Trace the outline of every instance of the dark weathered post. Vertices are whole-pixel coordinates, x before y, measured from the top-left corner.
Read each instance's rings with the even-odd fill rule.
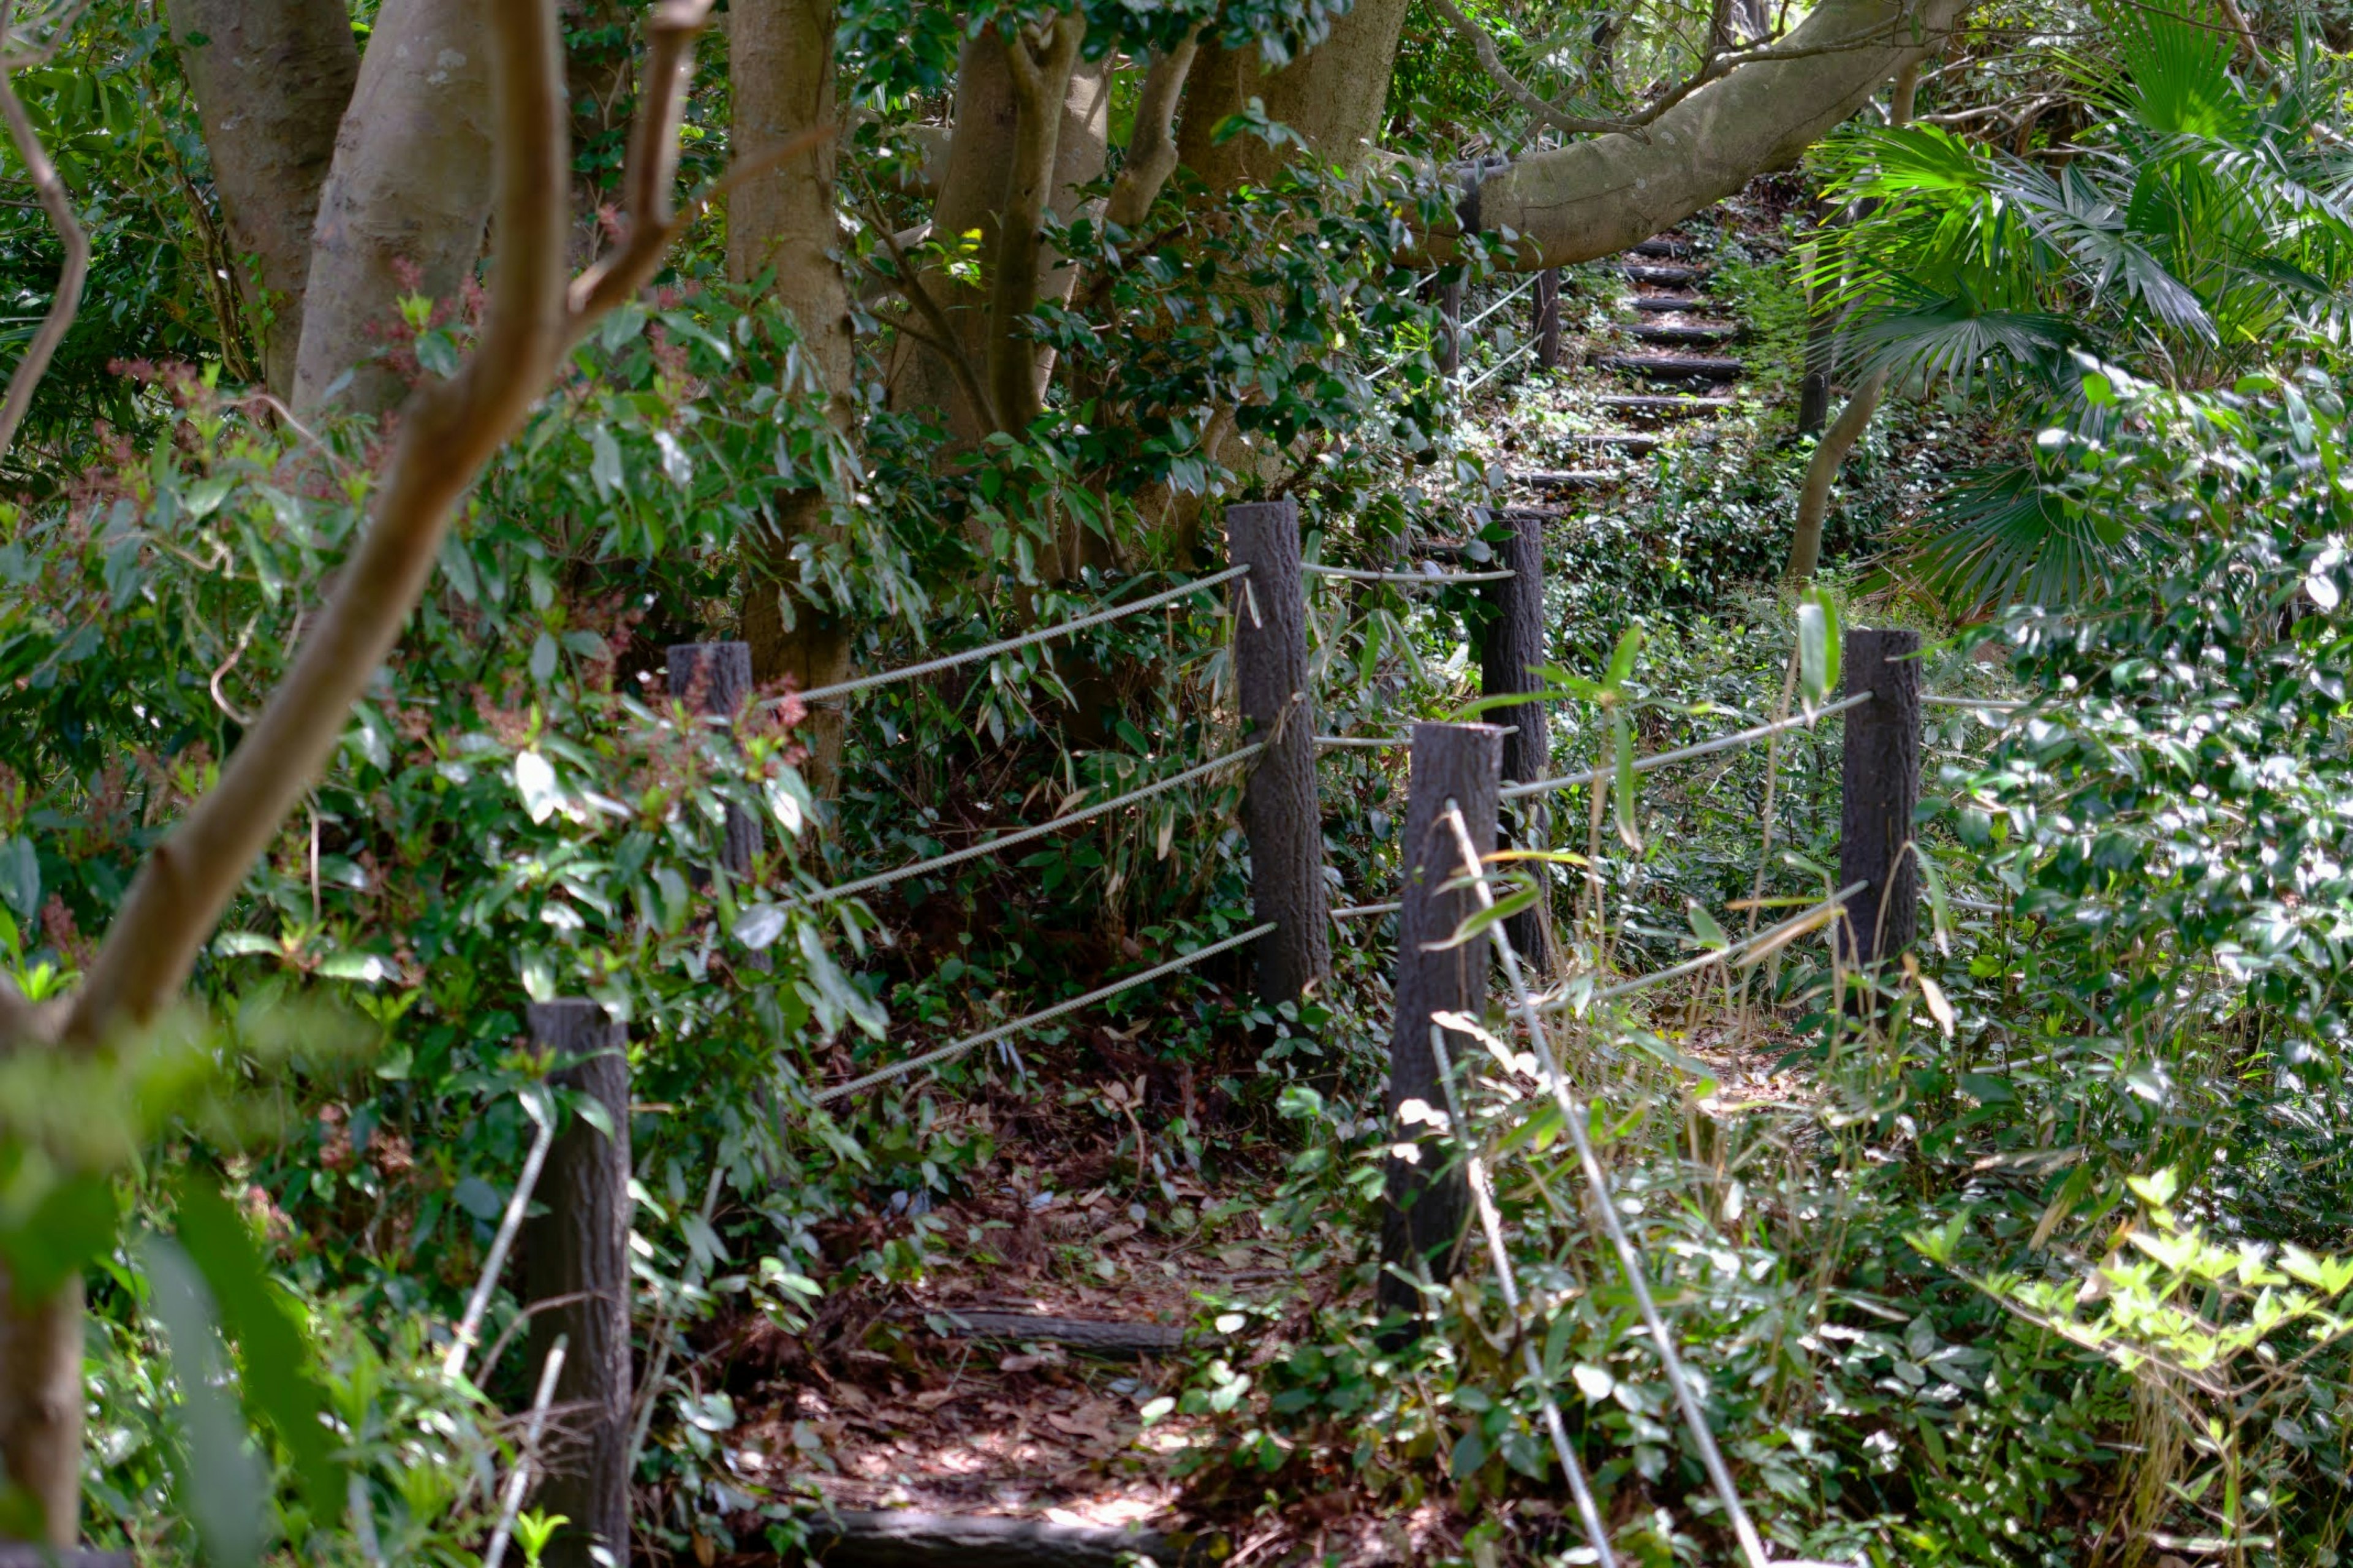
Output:
[[[695,702],[695,711],[702,714],[733,715],[752,689],[750,647],[745,642],[673,644],[668,650],[669,690],[674,698]],[[742,808],[731,805],[727,811],[724,845],[721,864],[731,876],[740,879],[749,874],[765,843],[760,819]]]
[[[568,1348],[555,1390],[565,1439],[550,1449],[536,1507],[569,1518],[543,1559],[550,1568],[591,1568],[591,1548],[601,1547],[615,1565],[630,1562],[628,1458],[632,1378],[629,1325],[629,1078],[624,1030],[593,1000],[560,999],[527,1010],[533,1044],[565,1063],[549,1081],[586,1095],[602,1106],[614,1129],[609,1138],[583,1117],[574,1116],[552,1143],[536,1194],[545,1211],[526,1222],[523,1295],[528,1304],[548,1303],[532,1318],[531,1365],[542,1364],[557,1335],[568,1336]]]
[[[1296,500],[1229,504],[1225,515],[1230,561],[1251,569],[1235,586],[1234,665],[1242,713],[1266,749],[1251,761],[1243,816],[1251,858],[1254,920],[1276,925],[1258,944],[1259,995],[1270,1005],[1293,1000],[1330,969],[1329,922],[1315,770],[1314,720],[1308,679],[1308,645]]]
[[[1845,712],[1840,885],[1868,884],[1847,906],[1839,928],[1839,951],[1846,963],[1866,966],[1894,958],[1911,946],[1915,935],[1918,873],[1910,843],[1919,792],[1922,733],[1918,633],[1905,629],[1854,630],[1845,637],[1842,664],[1847,692],[1871,691],[1873,700]]]
[[[1556,367],[1560,360],[1562,335],[1559,297],[1559,272],[1557,268],[1546,268],[1537,273],[1535,282],[1534,335],[1536,359],[1540,366],[1548,369]]]
[[[1546,662],[1544,610],[1544,512],[1532,509],[1507,509],[1499,515],[1511,530],[1498,550],[1499,563],[1514,572],[1512,578],[1485,585],[1495,615],[1487,626],[1482,651],[1482,693],[1484,698],[1542,690],[1546,682],[1538,672]],[[1503,742],[1502,779],[1513,783],[1530,782],[1547,776],[1550,754],[1546,707],[1539,701],[1487,710],[1487,720],[1508,730]],[[1510,942],[1535,974],[1545,973],[1551,963],[1546,923],[1540,910],[1530,910],[1512,918],[1506,926]],[[1540,797],[1535,797],[1510,826],[1518,833],[1543,817]]]
[[[1419,1312],[1421,1299],[1407,1280],[1425,1261],[1433,1279],[1443,1282],[1454,1272],[1454,1256],[1470,1208],[1467,1180],[1450,1146],[1423,1122],[1408,1125],[1398,1120],[1399,1109],[1411,1100],[1440,1112],[1448,1103],[1430,1044],[1433,1015],[1451,1012],[1483,1013],[1493,955],[1486,936],[1436,952],[1480,906],[1472,889],[1440,891],[1462,874],[1461,849],[1445,817],[1450,801],[1461,809],[1473,846],[1494,844],[1504,734],[1495,725],[1420,722],[1413,725],[1409,806],[1402,848],[1404,869],[1388,1101],[1388,1132],[1397,1144],[1414,1146],[1419,1159],[1389,1158],[1382,1232],[1383,1270],[1376,1296],[1383,1308]],[[1478,1048],[1472,1037],[1450,1031],[1446,1048],[1456,1061]]]

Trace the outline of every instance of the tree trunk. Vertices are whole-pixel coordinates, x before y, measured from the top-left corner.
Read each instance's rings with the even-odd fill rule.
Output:
[[[1801,584],[1810,580],[1819,566],[1830,492],[1842,465],[1866,430],[1879,403],[1886,377],[1884,370],[1870,373],[1816,447],[1809,462],[1793,533],[1791,552],[1785,576],[1792,584]]]
[[[169,21],[210,156],[216,186],[237,259],[236,280],[259,344],[267,385],[283,398],[291,390],[311,257],[312,228],[321,194],[359,70],[359,58],[345,0],[169,0]],[[241,264],[248,255],[255,260],[252,275]]]
[[[79,1537],[78,1513],[83,1441],[82,1282],[78,1273],[47,1299],[32,1303],[17,1302],[5,1278],[0,1278],[0,1459],[7,1481],[25,1489],[44,1510],[47,1542],[60,1548],[71,1547]]]
[[[954,127],[931,230],[942,239],[976,233],[984,276],[996,278],[1001,220],[1017,181],[1023,179],[1018,102],[1002,40],[991,28],[965,44],[959,59]],[[1057,217],[1068,222],[1081,208],[1076,187],[1099,178],[1106,162],[1110,92],[1107,60],[1075,64],[1060,91],[1061,118],[1053,138],[1030,137],[1032,154],[1042,145],[1052,161],[1048,203]],[[995,428],[1004,411],[976,408],[940,352],[902,338],[889,375],[893,407],[932,413],[960,449],[969,447]],[[987,378],[988,345],[998,328],[990,310],[988,289],[957,286],[936,269],[924,269],[920,279],[949,319],[955,349],[976,381]],[[1048,247],[1036,248],[1037,300],[1067,300],[1076,272]],[[1032,350],[1034,383],[1040,396],[1053,366],[1049,350]]]
[[[1926,0],[1915,9],[1901,0],[1825,0],[1781,45],[1798,57],[1743,65],[1692,94],[1639,133],[1605,135],[1532,154],[1489,176],[1481,191],[1481,216],[1488,233],[1508,226],[1521,237],[1515,263],[1525,270],[1615,255],[1737,190],[1757,174],[1793,163],[1810,145],[1862,108],[1891,75],[1936,48],[1967,6],[1967,0]]]
[[[828,417],[845,435],[850,427],[853,354],[846,283],[834,255],[837,144],[827,137],[806,157],[793,159],[739,187],[729,198],[727,265],[731,279],[745,283],[772,269],[776,297],[796,321],[813,391],[824,399]],[[849,627],[801,594],[796,547],[837,542],[841,535],[820,489],[809,489],[780,495],[764,531],[745,541],[742,628],[758,684],[789,677],[801,689],[839,682],[849,674]],[[732,11],[729,43],[736,153],[754,153],[837,117],[833,0],[737,0]],[[805,732],[810,753],[804,772],[821,795],[838,788],[846,718],[839,701],[811,709]]]
[[[1280,70],[1268,71],[1255,45],[1237,51],[1204,44],[1193,66],[1179,127],[1178,159],[1217,191],[1229,191],[1245,183],[1264,181],[1299,154],[1295,147],[1274,148],[1248,133],[1217,145],[1212,138],[1219,122],[1245,110],[1252,96],[1261,100],[1267,115],[1302,135],[1317,161],[1350,170],[1359,167],[1377,138],[1408,6],[1407,0],[1360,0],[1334,22],[1329,37]]]
[[[291,403],[305,416],[327,405],[361,412],[384,412],[406,394],[402,376],[383,363],[363,364],[398,324],[397,299],[413,291],[401,274],[414,268],[414,289],[451,309],[480,255],[492,193],[491,121],[488,44],[478,6],[466,0],[385,0],[361,62],[357,86],[337,137],[331,173],[320,199]]]

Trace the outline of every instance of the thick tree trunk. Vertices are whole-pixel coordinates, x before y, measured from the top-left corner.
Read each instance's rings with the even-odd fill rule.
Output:
[[[1737,190],[1757,173],[1789,165],[1810,145],[1858,110],[1891,75],[1931,52],[1967,7],[1967,0],[1825,0],[1781,45],[1798,57],[1744,65],[1693,93],[1640,133],[1604,135],[1528,156],[1487,177],[1481,193],[1482,226],[1491,233],[1507,226],[1521,236],[1515,264],[1528,270],[1617,254]]]
[[[744,283],[772,269],[776,297],[796,320],[810,378],[838,428],[850,426],[853,355],[846,284],[834,255],[837,143],[828,137],[807,156],[789,161],[739,187],[729,198],[727,261],[731,279]],[[833,121],[837,113],[833,0],[735,0],[729,34],[735,148],[740,156],[781,143],[807,127]],[[849,627],[801,595],[794,548],[804,542],[826,542],[839,537],[820,490],[807,489],[779,496],[764,533],[746,542],[742,626],[755,683],[790,677],[801,689],[838,682],[849,673]],[[829,795],[838,785],[845,718],[839,703],[813,709],[805,730],[811,753],[805,770],[814,788]]]
[[[491,121],[488,44],[478,6],[470,0],[385,0],[360,66],[357,86],[337,137],[331,174],[320,199],[292,397],[297,414],[307,415],[332,401],[338,408],[380,413],[406,394],[401,376],[382,363],[364,364],[397,321],[397,299],[412,290],[401,273],[413,267],[416,289],[439,301],[455,301],[480,256],[492,193]],[[337,392],[336,382],[349,371],[352,380]]]
[[[1409,0],[1358,0],[1333,24],[1330,37],[1280,70],[1268,72],[1255,46],[1236,52],[1205,44],[1193,65],[1181,118],[1177,142],[1179,161],[1216,190],[1230,190],[1247,182],[1262,182],[1299,155],[1296,147],[1273,148],[1256,136],[1243,134],[1219,144],[1212,140],[1219,122],[1244,110],[1253,96],[1261,100],[1267,115],[1302,135],[1318,162],[1353,171],[1361,165],[1378,136]]]
[[[359,58],[345,0],[169,0],[170,27],[202,126],[223,211],[237,258],[253,258],[251,274],[240,264],[236,279],[261,351],[265,381],[282,398],[291,390],[311,264],[313,223],[343,120],[359,72]]]
[[[933,234],[944,237],[976,233],[984,274],[994,279],[1000,242],[1000,222],[1017,182],[1023,179],[1018,102],[1002,40],[992,28],[965,46],[959,60],[954,130],[933,217]],[[1110,93],[1107,61],[1076,64],[1060,91],[1061,120],[1052,138],[1031,137],[1032,152],[1043,146],[1052,162],[1049,204],[1058,217],[1069,221],[1081,208],[1076,187],[1099,178],[1105,164]],[[889,374],[894,407],[931,413],[959,447],[970,447],[993,429],[1003,411],[975,407],[955,372],[936,350],[903,339]],[[933,269],[921,279],[949,320],[955,347],[976,381],[987,382],[990,338],[997,330],[987,288],[962,288]],[[1034,259],[1039,276],[1036,300],[1067,300],[1076,272],[1048,247],[1039,247]],[[1035,384],[1041,395],[1051,370],[1051,356],[1041,348],[1033,353]]]

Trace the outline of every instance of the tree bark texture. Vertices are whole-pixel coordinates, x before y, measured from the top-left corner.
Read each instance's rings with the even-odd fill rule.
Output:
[[[23,1488],[42,1509],[47,1526],[45,1542],[58,1548],[71,1547],[78,1539],[84,1406],[81,1279],[77,1275],[47,1299],[30,1302],[18,1301],[5,1277],[0,1275],[0,1460],[7,1482]]]
[[[1311,689],[1297,502],[1287,500],[1229,504],[1225,514],[1230,562],[1251,569],[1235,586],[1233,663],[1243,716],[1250,722],[1250,739],[1267,746],[1250,763],[1244,817],[1251,856],[1254,922],[1276,925],[1258,944],[1259,995],[1271,1005],[1295,999],[1330,971],[1329,921],[1315,768],[1314,721]]]
[[[339,408],[378,413],[397,404],[406,392],[401,375],[382,363],[362,364],[398,331],[397,299],[412,291],[401,273],[414,268],[417,290],[453,309],[480,255],[493,192],[489,46],[479,6],[469,0],[385,0],[360,65],[357,85],[337,136],[331,171],[320,197],[291,402],[305,417],[326,405],[337,380],[351,371],[352,380],[332,398]]]
[[[795,318],[810,380],[835,426],[846,432],[850,423],[853,355],[847,286],[835,254],[837,142],[827,137],[811,152],[748,180],[729,196],[727,265],[731,279],[744,283],[773,268],[775,299]],[[793,549],[805,542],[830,542],[840,537],[820,489],[779,495],[762,529],[745,542],[742,627],[755,684],[789,677],[802,689],[840,682],[849,675],[850,628],[802,595]],[[736,153],[753,154],[837,117],[833,0],[735,0],[728,36]],[[839,701],[812,707],[803,731],[810,754],[804,771],[816,791],[828,796],[837,788],[846,721]]]
[[[1490,697],[1542,690],[1546,683],[1539,671],[1549,661],[1545,632],[1543,510],[1508,508],[1500,515],[1512,531],[1498,552],[1501,565],[1512,570],[1514,577],[1486,585],[1495,613],[1485,630],[1482,652],[1482,696]],[[1540,700],[1487,710],[1486,721],[1507,731],[1503,743],[1502,779],[1510,782],[1533,782],[1548,774],[1550,752],[1546,706]],[[1547,973],[1552,961],[1546,910],[1535,907],[1509,919],[1507,937],[1533,974]],[[1533,841],[1525,826],[1543,818],[1542,796],[1521,802],[1509,826],[1516,837]],[[1543,885],[1550,887],[1548,873],[1539,864],[1533,870]]]
[[[672,645],[668,650],[667,669],[670,696],[687,703],[693,712],[733,719],[752,691],[751,650],[744,641]],[[722,866],[731,878],[740,880],[750,874],[765,844],[763,823],[742,806],[727,805]]]
[[[1557,366],[1561,358],[1562,338],[1558,270],[1546,268],[1537,273],[1534,289],[1534,331],[1536,361],[1541,367],[1550,369]]]
[[[346,0],[169,0],[170,27],[203,131],[218,196],[238,261],[235,278],[260,350],[269,387],[283,398],[292,387],[319,201],[360,68]]]
[[[997,278],[1003,218],[1016,184],[1025,179],[1019,103],[1003,41],[993,28],[966,42],[959,58],[954,130],[933,217],[932,234],[944,244],[976,234],[985,279]],[[1060,88],[1060,117],[1050,142],[1041,133],[1027,139],[1032,158],[1043,147],[1052,162],[1047,205],[1065,222],[1080,211],[1077,187],[1101,176],[1107,152],[1110,78],[1105,60],[1073,64]],[[893,407],[931,414],[959,447],[970,447],[996,427],[1005,410],[976,407],[936,348],[903,340],[889,373]],[[993,335],[1013,328],[991,310],[990,289],[958,286],[939,269],[926,268],[919,279],[941,306],[953,329],[955,351],[986,386]],[[1036,300],[1067,300],[1076,272],[1049,247],[1031,247],[1038,274]],[[1031,348],[1034,384],[1041,396],[1053,363],[1046,350]]]
[[[1847,692],[1872,691],[1873,700],[1844,713],[1840,885],[1868,884],[1850,901],[1837,928],[1839,949],[1845,963],[1863,967],[1894,959],[1912,945],[1915,937],[1919,872],[1910,844],[1919,792],[1922,732],[1918,632],[1906,629],[1853,630],[1845,637],[1842,665]]]
[[[582,1117],[573,1116],[552,1144],[537,1192],[545,1211],[528,1221],[524,1233],[524,1298],[527,1304],[561,1302],[536,1312],[531,1322],[531,1365],[542,1366],[558,1335],[569,1336],[567,1354],[557,1380],[554,1406],[560,1436],[549,1445],[535,1507],[568,1518],[543,1560],[552,1568],[592,1568],[591,1548],[602,1544],[616,1565],[630,1562],[628,1460],[632,1401],[628,1247],[630,1222],[629,1081],[625,1031],[593,1000],[564,999],[528,1008],[533,1043],[567,1064],[550,1076],[551,1083],[583,1093],[603,1107],[615,1130],[609,1138]]]
[[[1267,180],[1301,154],[1295,146],[1273,148],[1256,136],[1242,133],[1219,145],[1213,136],[1220,121],[1245,110],[1252,97],[1261,100],[1266,114],[1301,135],[1315,163],[1352,171],[1361,166],[1377,139],[1409,0],[1359,0],[1333,22],[1330,36],[1280,69],[1268,71],[1255,45],[1235,51],[1206,44],[1196,59],[1179,124],[1178,160],[1218,192]]]
[[[1433,1014],[1452,1012],[1484,1015],[1493,953],[1486,935],[1437,952],[1480,907],[1472,889],[1440,889],[1462,875],[1460,847],[1445,816],[1450,802],[1460,808],[1473,845],[1495,842],[1504,735],[1495,725],[1418,722],[1412,728],[1409,799],[1401,853],[1405,861],[1388,1100],[1388,1131],[1396,1144],[1412,1147],[1415,1158],[1389,1157],[1382,1225],[1382,1262],[1376,1300],[1383,1309],[1419,1316],[1423,1299],[1409,1280],[1422,1265],[1440,1284],[1453,1277],[1458,1247],[1471,1206],[1467,1180],[1450,1139],[1434,1134],[1426,1121],[1409,1126],[1398,1120],[1399,1110],[1411,1100],[1442,1114],[1448,1103],[1430,1044]],[[1456,1061],[1479,1047],[1471,1036],[1449,1031],[1446,1049]]]
[[[1892,74],[1936,47],[1967,5],[1967,0],[1826,0],[1782,42],[1786,49],[1824,51],[1742,65],[1690,95],[1641,132],[1603,135],[1532,154],[1489,176],[1482,192],[1481,217],[1488,233],[1508,226],[1521,237],[1515,263],[1525,270],[1616,255],[1739,189],[1757,173],[1791,164],[1813,143],[1863,106]]]

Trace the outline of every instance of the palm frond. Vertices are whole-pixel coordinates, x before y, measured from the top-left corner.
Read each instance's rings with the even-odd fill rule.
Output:
[[[2059,494],[2045,485],[2031,466],[1967,475],[1923,518],[1900,535],[1887,569],[1892,576],[1910,583],[1957,616],[1968,616],[2013,601],[2060,606],[2084,604],[2110,584],[2146,545],[2137,524],[2118,521],[2104,531],[2090,519],[2069,511]]]

